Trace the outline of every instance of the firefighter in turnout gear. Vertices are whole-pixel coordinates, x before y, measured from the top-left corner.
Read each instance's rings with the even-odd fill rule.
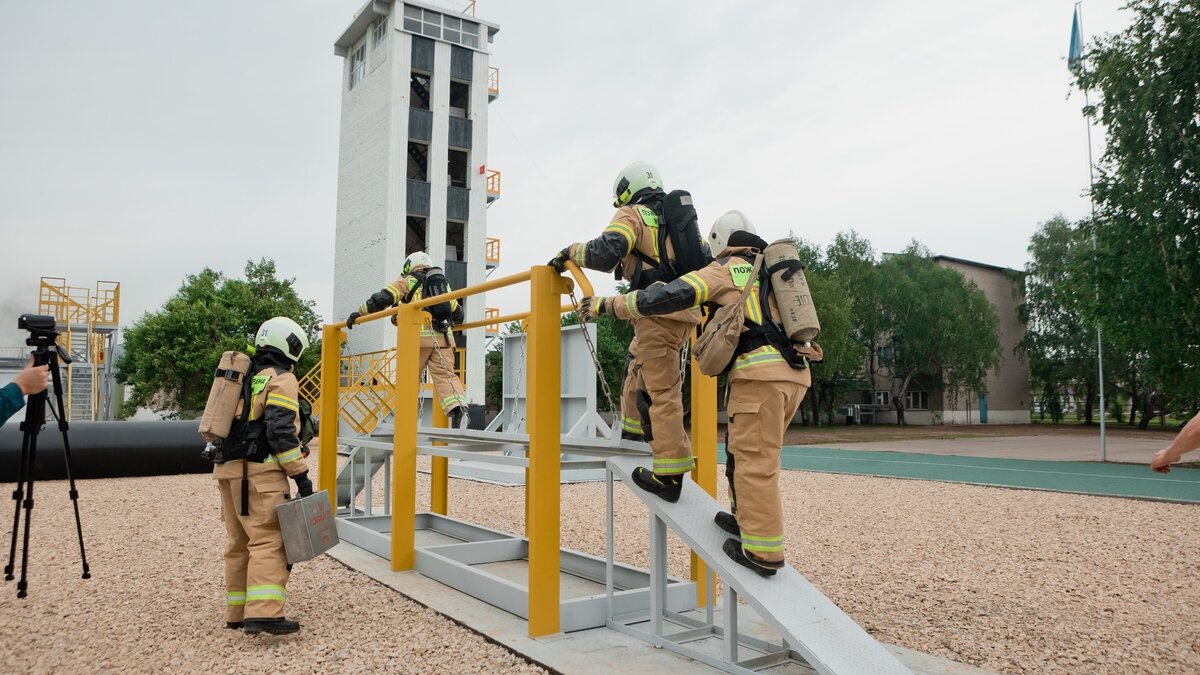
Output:
[[[653,472],[640,472],[635,479],[657,488],[656,494],[670,502],[678,501],[684,475],[694,469],[694,460],[684,425],[680,352],[701,320],[697,309],[681,307],[679,311],[653,316],[625,316],[633,325],[635,334],[631,344],[621,397],[621,419],[624,438],[648,441],[653,452]],[[669,238],[660,252],[659,207],[664,195],[661,179],[653,166],[637,161],[621,171],[614,184],[614,205],[618,210],[599,237],[584,243],[574,243],[563,250],[549,263],[561,272],[565,261],[572,260],[581,267],[615,273],[618,280],[627,280],[632,289],[645,288],[651,281],[649,272],[664,259],[674,261],[674,251]]]
[[[300,430],[298,382],[292,369],[310,343],[304,330],[292,319],[278,316],[263,323],[255,337],[255,351],[246,377],[249,411],[246,397],[239,403],[233,427],[214,468],[221,499],[221,513],[228,535],[224,559],[227,600],[226,626],[231,629],[244,628],[246,633],[288,634],[298,631],[301,624],[283,617],[289,569],[276,508],[289,498],[288,477],[295,481],[300,498],[312,494],[312,485],[298,435]]]
[[[768,330],[780,313],[774,297],[759,283],[769,277],[762,273],[752,280],[754,258],[767,246],[741,212],[731,211],[716,221],[708,240],[718,258],[704,268],[666,284],[660,284],[622,296],[584,298],[584,313],[588,318],[609,313],[620,318],[667,314],[704,305],[722,306],[738,302],[747,283],[755,284],[746,300],[744,328],[730,364],[726,367],[728,428],[726,469],[733,513],[719,512],[715,519],[718,526],[738,538],[728,540],[722,548],[730,558],[764,576],[771,576],[784,565],[783,515],[778,483],[783,435],[812,382],[806,354],[818,359],[819,347],[792,344],[781,332]]]
[[[423,371],[427,368],[441,406],[452,428],[467,428],[469,424],[469,408],[464,385],[452,369],[455,351],[455,343],[451,336],[452,326],[463,323],[464,311],[457,299],[428,308],[433,322],[422,327],[418,368]],[[426,253],[418,251],[411,254],[405,260],[400,277],[374,294],[347,318],[347,329],[352,329],[358,317],[397,305],[450,292],[450,288],[441,270],[433,265],[433,261]],[[439,310],[444,310],[444,316],[439,316]]]

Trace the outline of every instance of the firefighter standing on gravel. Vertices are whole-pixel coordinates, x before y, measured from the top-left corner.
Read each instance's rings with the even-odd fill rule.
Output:
[[[729,418],[726,474],[730,482],[730,495],[734,513],[719,512],[715,519],[718,526],[738,538],[726,541],[723,549],[730,558],[764,576],[771,576],[784,565],[783,516],[778,483],[783,435],[812,381],[803,356],[791,354],[793,366],[775,345],[759,337],[755,327],[765,321],[760,293],[751,292],[746,301],[746,327],[728,369],[727,411]],[[605,313],[625,318],[665,314],[708,304],[719,306],[737,302],[751,275],[750,262],[768,246],[741,212],[731,211],[715,221],[709,239],[710,250],[720,252],[714,262],[673,282],[615,297],[584,298],[585,321]],[[774,296],[767,295],[769,316],[780,317]],[[810,353],[819,360],[819,348],[814,347]]]
[[[247,421],[230,434],[230,440],[246,438],[250,448],[249,457],[216,464],[214,471],[221,497],[221,512],[228,534],[225,556],[225,573],[227,597],[227,628],[244,628],[246,633],[288,634],[298,631],[301,624],[283,617],[289,569],[276,508],[289,497],[288,477],[294,480],[301,498],[312,494],[312,485],[298,435],[300,430],[298,383],[292,368],[310,343],[304,330],[292,319],[278,316],[263,323],[256,336],[248,374],[251,406]],[[236,420],[243,416],[244,399],[238,406]]]
[[[699,311],[681,306],[678,311],[651,317],[625,315],[621,318],[632,321],[635,335],[629,347],[629,358],[621,398],[621,418],[624,438],[648,441],[653,452],[653,472],[639,468],[633,478],[638,484],[669,502],[677,501],[681,492],[683,476],[694,468],[694,460],[684,424],[680,351],[700,321]],[[617,278],[628,280],[635,290],[649,285],[648,273],[660,263],[664,254],[668,260],[674,261],[674,250],[668,237],[665,251],[659,251],[659,217],[656,208],[663,198],[662,181],[655,167],[643,162],[636,162],[623,169],[614,183],[614,204],[618,210],[600,236],[585,243],[572,243],[549,263],[562,273],[565,260],[572,260],[582,267],[606,272],[618,270]]]
[[[456,345],[450,337],[452,326],[463,322],[464,312],[458,300],[450,300],[444,325],[439,325],[435,315],[434,323],[422,326],[418,370],[428,370],[441,406],[452,428],[469,428],[469,408],[464,385],[452,369]],[[440,269],[434,267],[432,259],[425,252],[417,251],[407,257],[402,268],[401,276],[374,294],[346,319],[347,329],[351,329],[360,316],[380,311],[401,304],[419,300],[423,298],[451,291]],[[431,315],[435,313],[435,308],[430,308]]]

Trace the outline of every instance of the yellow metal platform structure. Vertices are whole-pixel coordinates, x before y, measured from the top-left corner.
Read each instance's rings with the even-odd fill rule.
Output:
[[[338,388],[340,396],[322,396],[315,410],[323,420],[347,419],[344,410],[368,401],[363,407],[390,407],[393,423],[390,456],[390,563],[392,571],[414,570],[417,518],[416,489],[417,481],[419,373],[418,355],[421,326],[430,319],[424,309],[436,302],[462,298],[528,282],[530,291],[530,311],[463,324],[455,330],[486,330],[488,326],[524,320],[528,338],[527,401],[528,461],[525,488],[528,553],[528,634],[533,637],[560,632],[561,471],[560,388],[561,314],[574,310],[573,304],[562,304],[562,297],[579,288],[578,298],[593,294],[586,276],[572,262],[567,265],[574,280],[558,275],[552,267],[540,266],[446,294],[401,305],[359,318],[357,324],[396,317],[396,349],[386,358],[377,356],[380,366],[348,365],[340,353],[345,323],[324,325],[318,389],[326,393]],[[692,366],[692,445],[698,461],[692,477],[708,494],[716,494],[716,379],[704,376]],[[319,489],[328,490],[332,500],[337,491],[338,424],[321,424],[318,449]],[[448,487],[448,457],[433,456],[431,513],[446,515]],[[692,580],[707,579],[704,564],[692,554]],[[368,392],[354,388],[365,380],[390,389]],[[706,583],[696,583],[699,605],[708,605]],[[435,426],[445,427],[444,416],[436,415]]]
[[[39,284],[38,313],[54,317],[60,334],[59,343],[71,356],[73,362],[64,368],[64,396],[70,420],[98,420],[111,419],[115,413],[116,388],[112,355],[119,325],[120,283],[113,281],[97,281],[94,288],[70,286],[63,277],[42,277]]]

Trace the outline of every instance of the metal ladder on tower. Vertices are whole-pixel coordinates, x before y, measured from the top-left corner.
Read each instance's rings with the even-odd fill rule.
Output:
[[[86,330],[78,331],[72,330],[68,332],[69,338],[68,349],[74,362],[66,366],[69,397],[69,419],[73,421],[93,421],[95,417],[95,367],[92,362],[90,346],[91,332]]]

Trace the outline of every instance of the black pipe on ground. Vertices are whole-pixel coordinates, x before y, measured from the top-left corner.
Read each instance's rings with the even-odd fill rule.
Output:
[[[72,471],[76,479],[163,475],[212,472],[213,463],[199,456],[205,445],[198,432],[199,420],[183,421],[154,421],[70,422],[68,433],[72,458]],[[35,480],[66,479],[62,434],[52,419],[37,436],[36,462],[33,474]],[[23,437],[20,427],[23,409],[0,428],[0,482],[16,482]]]

